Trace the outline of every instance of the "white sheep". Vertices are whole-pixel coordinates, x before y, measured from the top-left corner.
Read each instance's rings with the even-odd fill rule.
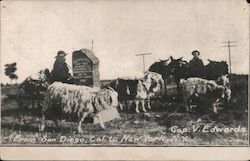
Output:
[[[51,109],[60,113],[54,113],[55,117],[53,119],[56,124],[60,116],[64,113],[69,114],[76,113],[78,117],[79,121],[78,128],[78,132],[82,134],[82,129],[81,127],[82,123],[86,117],[90,114],[94,114],[98,117],[101,127],[105,130],[105,126],[103,123],[102,119],[98,113],[105,109],[112,108],[116,108],[118,104],[118,94],[112,88],[104,89],[98,90],[100,89],[85,86],[73,85],[59,82],[55,82],[48,87],[48,88],[43,107],[42,112],[41,130],[43,133],[45,126],[45,116]]]
[[[180,84],[182,91],[184,105],[186,108],[188,112],[189,110],[188,100],[193,96],[197,98],[205,98],[212,107],[214,112],[217,113],[217,109],[216,104],[222,99],[226,99],[227,103],[230,100],[231,96],[231,91],[228,85],[229,82],[227,77],[225,76],[221,76],[217,81],[209,80],[204,79],[195,77],[189,78],[186,80],[182,79],[180,80]]]

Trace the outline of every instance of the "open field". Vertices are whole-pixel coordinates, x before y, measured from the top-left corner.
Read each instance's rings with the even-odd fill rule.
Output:
[[[244,146],[248,145],[248,92],[247,77],[235,77],[231,86],[232,92],[232,98],[229,104],[228,104],[216,114],[213,113],[209,110],[198,110],[188,113],[178,103],[164,99],[152,101],[152,109],[145,113],[136,114],[134,111],[124,111],[120,113],[121,119],[117,119],[106,123],[106,130],[102,130],[99,124],[83,124],[83,134],[77,134],[77,122],[70,122],[63,119],[60,123],[60,128],[56,128],[54,122],[48,120],[47,124],[46,133],[42,134],[39,132],[40,120],[41,116],[39,108],[29,109],[21,109],[17,108],[16,99],[10,99],[2,98],[1,121],[1,134],[2,144],[54,144],[77,145],[87,145],[91,144],[100,145],[114,145],[118,146],[122,145],[163,146]]]

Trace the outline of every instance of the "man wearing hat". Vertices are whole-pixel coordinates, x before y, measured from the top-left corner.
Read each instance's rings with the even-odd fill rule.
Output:
[[[57,54],[56,59],[54,63],[53,69],[51,73],[52,77],[52,83],[56,81],[66,83],[71,83],[72,81],[72,76],[70,75],[68,67],[65,61],[66,61],[65,57],[67,54],[63,51],[59,51]]]
[[[193,58],[189,63],[189,68],[191,78],[192,77],[202,77],[204,75],[203,70],[204,70],[204,66],[203,61],[199,58],[200,52],[196,50],[195,50],[192,52]]]

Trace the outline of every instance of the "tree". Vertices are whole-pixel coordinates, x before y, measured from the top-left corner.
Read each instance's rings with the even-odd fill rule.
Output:
[[[13,62],[15,63],[7,64],[5,64],[5,75],[9,77],[11,81],[11,85],[12,84],[12,80],[14,79],[17,80],[18,78],[18,77],[15,73],[17,69],[16,67],[17,63]]]
[[[19,77],[15,74],[10,74],[9,77],[11,80],[12,83],[12,80],[17,80],[18,78]]]

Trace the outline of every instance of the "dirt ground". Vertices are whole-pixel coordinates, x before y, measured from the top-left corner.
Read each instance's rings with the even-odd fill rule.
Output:
[[[181,107],[179,103],[167,101],[166,99],[156,100],[152,101],[152,109],[145,113],[136,114],[133,110],[120,112],[121,119],[116,119],[106,123],[106,129],[102,130],[100,125],[87,123],[83,124],[83,132],[81,135],[77,133],[77,122],[70,122],[65,120],[61,120],[59,128],[56,128],[54,122],[48,119],[47,123],[46,132],[42,134],[39,131],[41,114],[40,113],[41,109],[37,108],[29,109],[19,109],[15,99],[10,99],[2,98],[1,121],[1,136],[2,144],[42,144],[59,144],[79,146],[99,145],[104,146],[110,145],[119,146],[207,146],[248,146],[248,104],[247,79],[243,79],[240,83],[231,85],[232,93],[232,98],[229,104],[226,105],[216,114],[209,110],[196,110],[188,113]]]

